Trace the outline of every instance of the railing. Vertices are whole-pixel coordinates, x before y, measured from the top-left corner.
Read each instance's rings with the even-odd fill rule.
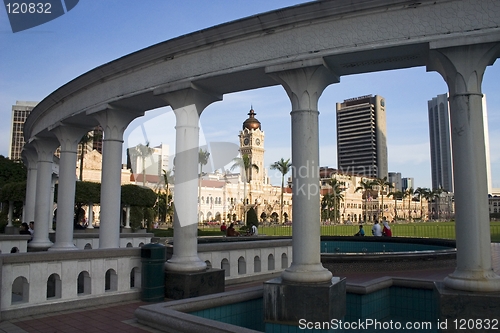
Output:
[[[141,284],[141,269],[140,248],[122,248],[120,249],[60,251],[10,254],[0,255],[1,269],[1,293],[0,308],[2,320],[22,317],[33,314],[38,314],[74,308],[90,307],[94,305],[114,302],[138,298]]]

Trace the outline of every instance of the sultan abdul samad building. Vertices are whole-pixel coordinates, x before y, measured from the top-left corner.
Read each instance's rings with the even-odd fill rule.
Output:
[[[261,124],[255,117],[256,113],[252,108],[238,135],[240,148],[240,155],[247,154],[250,159],[250,163],[258,166],[258,171],[252,168],[248,171],[248,180],[246,188],[247,202],[244,206],[244,184],[245,178],[242,173],[218,172],[204,175],[202,181],[200,222],[225,221],[238,221],[243,220],[244,209],[254,208],[261,222],[279,222],[281,188],[270,184],[264,157],[265,149],[265,134],[262,130]],[[376,219],[380,219],[382,214],[389,220],[402,219],[407,220],[428,218],[428,206],[425,200],[421,206],[419,201],[413,201],[397,199],[387,197],[387,188],[383,194],[383,202],[377,185],[368,193],[356,190],[360,181],[371,181],[376,178],[351,174],[343,174],[338,170],[326,167],[319,169],[321,181],[321,197],[331,192],[328,182],[328,178],[336,178],[342,185],[342,198],[338,204],[337,223],[372,223]],[[291,188],[286,187],[284,193],[283,222],[291,221],[292,203]],[[334,223],[332,213],[329,218],[322,217],[322,222],[326,224]],[[322,207],[328,210],[330,207]]]
[[[256,211],[260,221],[279,221],[281,188],[270,184],[264,157],[265,149],[265,134],[261,127],[261,123],[255,118],[256,113],[252,108],[248,114],[248,118],[243,123],[242,129],[239,133],[240,156],[247,154],[250,160],[250,164],[254,164],[258,167],[258,171],[254,168],[249,168],[246,188],[246,203],[244,203],[245,181],[244,173],[218,172],[205,175],[202,180],[200,222],[215,221],[236,221],[243,220],[244,211],[253,207]],[[291,199],[291,188],[284,188],[283,218],[284,222],[291,219],[292,204]]]

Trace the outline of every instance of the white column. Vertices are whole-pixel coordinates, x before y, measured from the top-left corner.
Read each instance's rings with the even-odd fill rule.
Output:
[[[443,48],[430,51],[428,70],[436,70],[444,77],[449,89],[449,96],[451,121],[453,166],[454,173],[457,262],[456,270],[445,279],[445,285],[455,289],[470,291],[500,291],[500,277],[493,272],[492,265],[491,246],[486,169],[486,159],[484,134],[481,85],[484,72],[487,66],[492,64],[500,52],[500,43]]]
[[[93,223],[94,216],[93,211],[93,203],[88,203],[88,214],[87,212],[88,220],[88,224],[87,229],[92,229],[94,228]]]
[[[292,215],[293,231],[292,238],[293,256],[291,266],[282,273],[283,280],[301,283],[315,283],[328,282],[332,280],[332,273],[324,268],[320,260],[320,199],[319,156],[318,100],[324,89],[330,84],[338,81],[338,77],[334,76],[322,63],[307,63],[301,62],[288,65],[273,66],[265,69],[285,88],[292,105],[291,117],[292,153],[292,192],[293,208]]]
[[[8,204],[8,222],[7,227],[13,227],[12,221],[13,219],[13,213],[14,205],[14,201],[9,201]]]
[[[37,153],[35,149],[32,145],[27,144],[23,149],[22,153],[23,161],[27,168],[27,175],[26,196],[24,206],[23,214],[24,222],[28,223],[35,220],[35,196],[36,192],[37,172]]]
[[[206,270],[206,263],[199,258],[197,252],[197,204],[198,172],[199,144],[199,117],[201,113],[210,103],[220,100],[220,96],[214,96],[193,88],[189,88],[167,93],[162,96],[171,106],[176,116],[175,194],[174,230],[174,245],[172,258],[165,263],[165,270],[180,272],[189,272]]]
[[[130,225],[130,205],[126,205],[125,208],[126,211],[125,226],[124,228],[126,229],[130,229],[131,228]]]
[[[76,173],[77,151],[79,142],[87,130],[83,129],[61,125],[53,130],[60,143],[61,147],[59,165],[59,179],[57,205],[56,230],[56,243],[48,250],[76,250],[77,248],[73,242],[74,220],[75,195],[76,183]]]
[[[54,199],[55,195],[55,185],[57,181],[58,177],[54,172],[54,162],[53,165],[53,171],[51,179],[50,198],[50,204],[48,214],[49,212],[48,219],[49,223],[48,224],[48,233],[55,233],[53,227],[54,207],[56,206],[55,203]]]
[[[49,222],[49,215],[53,204],[50,193],[51,192],[53,155],[55,150],[59,145],[59,142],[54,138],[37,138],[30,143],[36,148],[38,159],[37,164],[36,190],[34,224],[34,231],[33,240],[27,245],[31,248],[42,249],[47,249],[54,244],[48,239]]]
[[[124,131],[131,121],[142,114],[128,112],[124,110],[110,109],[94,115],[103,129],[104,136],[103,143],[103,147],[101,185],[101,206],[99,236],[99,248],[119,248],[120,240],[121,202],[121,172],[122,158],[123,136]]]

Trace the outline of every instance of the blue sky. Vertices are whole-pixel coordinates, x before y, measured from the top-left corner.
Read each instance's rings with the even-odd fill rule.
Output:
[[[197,0],[150,0],[146,1],[130,0],[80,0],[77,6],[65,15],[40,26],[17,33],[12,33],[5,10],[0,8],[0,154],[7,157],[10,131],[11,107],[17,101],[40,101],[63,84],[96,67],[127,54],[169,39],[218,24],[271,10],[304,2],[296,0],[215,0],[211,1]],[[382,96],[386,98],[389,171],[401,172],[404,177],[415,177],[415,186],[430,187],[430,160],[427,109],[427,101],[436,95],[448,92],[446,84],[438,73],[428,72],[423,67],[342,77],[340,83],[329,86],[324,92],[319,102],[320,120],[320,161],[323,166],[336,167],[335,103],[345,99],[369,94]],[[266,135],[266,165],[290,156],[290,103],[285,91],[279,86],[225,95],[223,101],[210,105],[201,116],[201,143],[221,141],[238,143],[238,132],[252,105]],[[146,116],[133,122],[125,132],[125,144],[131,146],[149,141],[152,146],[168,143],[173,154],[175,143],[175,120],[170,108],[148,111]],[[483,91],[487,96],[492,177],[494,187],[500,188],[500,65],[497,63],[487,69],[483,83]],[[279,184],[279,177],[270,172],[272,183]]]

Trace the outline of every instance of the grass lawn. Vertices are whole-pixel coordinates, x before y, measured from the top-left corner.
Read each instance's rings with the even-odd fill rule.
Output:
[[[426,222],[424,223],[419,222],[415,223],[391,224],[391,228],[393,232],[393,236],[400,237],[412,237],[435,238],[455,239],[455,222]],[[331,225],[327,226],[321,226],[321,235],[344,236],[350,236],[355,234],[359,228],[357,225]],[[292,236],[292,226],[259,226],[259,234],[274,236]],[[218,227],[204,227],[198,229],[198,236],[221,236],[222,234]],[[493,221],[490,223],[491,239],[492,242],[500,242],[500,221]],[[168,229],[158,229],[152,230],[156,237],[173,237],[173,229]],[[371,235],[371,225],[365,225],[365,232],[367,236]]]

